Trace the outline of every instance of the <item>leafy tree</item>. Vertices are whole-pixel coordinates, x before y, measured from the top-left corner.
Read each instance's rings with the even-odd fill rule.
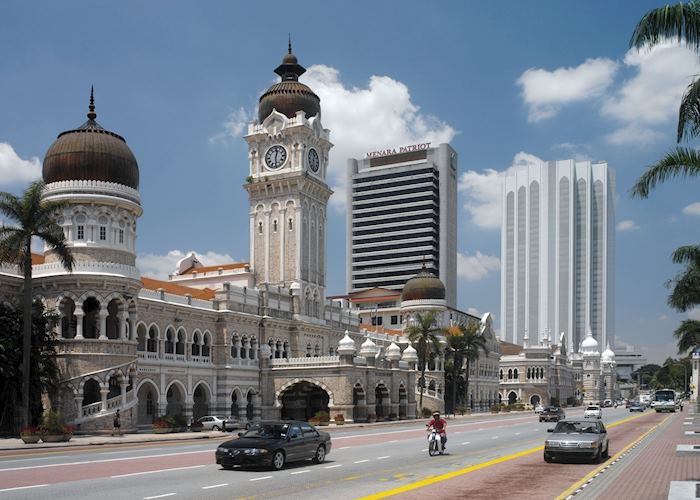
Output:
[[[0,302],[0,432],[17,434],[21,417],[17,414],[18,402],[23,399],[21,358],[16,354],[21,351],[23,340],[23,313],[21,308],[9,302]],[[54,394],[58,377],[55,354],[55,340],[52,329],[58,319],[56,315],[45,312],[40,301],[34,301],[32,318],[31,343],[30,416],[29,424],[36,424],[40,421],[43,411],[41,397],[42,393]]]
[[[487,347],[487,338],[481,333],[479,333],[480,325],[476,323],[472,323],[468,325],[460,325],[463,333],[463,346],[462,355],[465,360],[465,405],[471,406],[468,398],[469,390],[469,379],[471,363],[477,361],[482,353],[488,355],[489,351]]]
[[[650,385],[655,373],[662,367],[655,364],[648,364],[644,365],[632,373],[632,378],[639,381],[640,388],[644,386],[648,386]]]
[[[421,413],[423,406],[423,397],[425,386],[425,373],[427,365],[431,355],[439,353],[441,349],[440,341],[438,337],[442,330],[437,326],[438,315],[438,311],[429,311],[425,313],[416,313],[412,322],[405,328],[405,332],[408,338],[415,347],[417,352],[421,375],[420,380],[420,389],[419,406]]]
[[[32,284],[32,263],[31,242],[34,237],[41,239],[50,246],[66,269],[72,270],[74,259],[68,246],[62,229],[56,222],[56,215],[68,202],[46,202],[41,199],[44,186],[43,181],[36,181],[30,185],[20,198],[6,192],[0,192],[0,213],[9,219],[11,225],[0,226],[0,263],[9,263],[17,265],[24,276],[23,306],[22,383],[22,413],[24,426],[30,424],[30,374],[32,303],[33,299]]]

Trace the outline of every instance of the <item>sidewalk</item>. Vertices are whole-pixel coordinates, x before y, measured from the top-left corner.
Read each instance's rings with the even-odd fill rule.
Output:
[[[0,451],[13,450],[24,450],[99,445],[128,444],[151,442],[160,442],[202,439],[230,439],[237,436],[237,431],[230,432],[214,431],[206,431],[202,432],[188,432],[163,434],[147,433],[131,433],[120,436],[100,435],[74,435],[69,442],[26,444],[19,438],[10,438],[0,439]],[[319,430],[332,433],[347,429],[376,428],[384,426],[392,426],[408,424],[419,422],[428,422],[429,419],[421,419],[404,420],[369,423],[349,423],[339,426],[334,424],[327,426],[318,426]],[[487,419],[498,415],[484,412],[448,418],[448,422],[456,422],[478,418]],[[509,413],[513,416],[536,415],[532,412],[525,411]]]
[[[581,494],[576,496],[575,499],[596,498],[631,498],[647,500],[667,500],[671,481],[697,481],[700,477],[700,460],[694,457],[676,455],[677,444],[698,444],[698,438],[684,435],[684,419],[688,414],[687,410],[673,415],[660,430],[652,435],[637,452],[627,457],[628,463],[621,462],[622,467],[619,473],[596,485],[595,481]]]

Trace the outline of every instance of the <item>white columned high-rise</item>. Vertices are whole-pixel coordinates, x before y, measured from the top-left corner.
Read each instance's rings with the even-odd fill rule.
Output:
[[[503,210],[501,253],[501,319],[502,338],[517,344],[522,343],[524,330],[529,330],[531,341],[542,340],[546,331],[566,334],[569,349],[575,352],[588,330],[602,344],[614,344],[613,288],[615,223],[614,210],[614,172],[604,163],[579,162],[571,160],[538,163],[518,168],[504,177],[502,206]]]

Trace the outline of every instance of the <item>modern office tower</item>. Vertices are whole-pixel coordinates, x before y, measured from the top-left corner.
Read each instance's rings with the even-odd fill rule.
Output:
[[[503,339],[521,345],[526,330],[531,340],[556,339],[564,331],[569,349],[576,353],[589,330],[602,346],[614,344],[614,240],[615,236],[614,195],[614,171],[605,163],[577,162],[572,160],[546,162],[517,169],[504,177],[501,267],[501,334]]]
[[[365,159],[349,159],[347,174],[348,185],[347,252],[347,291],[351,293],[377,287],[401,291],[406,281],[420,273],[423,264],[445,284],[447,307],[456,307],[456,271],[457,153],[446,143],[433,148],[427,143],[368,153]]]

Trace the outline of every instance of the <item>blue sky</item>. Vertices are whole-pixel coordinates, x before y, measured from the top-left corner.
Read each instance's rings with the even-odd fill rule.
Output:
[[[144,214],[140,221],[138,247],[143,273],[152,275],[170,272],[179,255],[194,249],[210,264],[223,259],[248,259],[247,200],[242,186],[248,170],[243,125],[255,111],[258,95],[272,83],[290,31],[295,53],[309,70],[306,81],[322,97],[323,121],[336,145],[332,160],[330,184],[341,192],[345,159],[373,149],[413,142],[449,140],[460,155],[461,187],[458,219],[460,263],[459,306],[499,315],[499,271],[500,235],[492,206],[498,211],[498,174],[517,162],[574,157],[607,161],[617,174],[617,211],[616,334],[619,343],[635,344],[656,362],[676,353],[671,333],[684,317],[667,309],[665,282],[678,271],[668,260],[673,248],[695,242],[700,220],[696,181],[667,183],[648,200],[631,200],[628,189],[645,168],[673,145],[677,103],[690,76],[699,72],[697,58],[682,47],[665,47],[647,54],[628,53],[628,41],[637,19],[657,2],[401,2],[234,2],[41,2],[7,1],[2,4],[3,27],[0,31],[0,189],[19,193],[38,171],[38,165],[57,134],[84,122],[90,85],[95,85],[98,122],[125,137],[139,161]],[[338,195],[331,205],[328,233],[329,294],[344,293],[344,211]]]

